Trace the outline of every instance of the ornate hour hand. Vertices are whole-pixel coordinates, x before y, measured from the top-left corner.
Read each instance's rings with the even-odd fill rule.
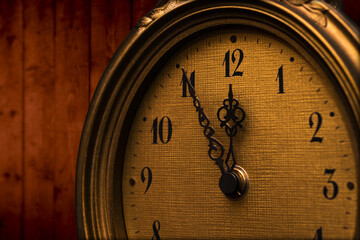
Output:
[[[230,141],[229,150],[225,162],[227,169],[232,170],[236,164],[236,158],[234,153],[233,144],[233,137],[236,135],[238,126],[240,128],[242,127],[241,123],[245,118],[245,111],[240,107],[237,99],[233,98],[232,86],[233,85],[229,84],[229,88],[228,99],[223,100],[223,106],[218,109],[217,116],[221,127],[225,127],[225,133],[230,137]],[[229,162],[231,156],[234,163],[229,168]]]
[[[247,193],[249,185],[249,179],[247,174],[245,170],[241,167],[237,165],[236,159],[233,147],[233,137],[237,134],[237,129],[242,127],[241,123],[245,118],[245,111],[239,106],[239,102],[233,97],[232,86],[230,83],[229,88],[228,99],[223,100],[223,106],[218,109],[217,116],[221,127],[225,127],[225,132],[230,138],[230,143],[228,152],[227,157],[225,161],[227,168],[227,172],[221,176],[219,182],[219,186],[223,193],[232,198],[239,199],[243,197]],[[229,162],[231,156],[234,163],[229,168]]]
[[[220,169],[223,175],[226,171],[223,164],[224,162],[223,158],[224,152],[224,148],[222,144],[216,139],[213,136],[215,132],[213,128],[210,125],[210,121],[204,112],[203,107],[202,109],[200,101],[196,96],[194,87],[191,84],[187,77],[187,75],[186,71],[182,68],[183,74],[182,78],[183,84],[187,84],[189,88],[189,92],[191,96],[193,99],[193,103],[198,113],[198,117],[200,125],[204,129],[203,132],[206,138],[208,139],[209,143],[209,147],[208,154],[210,158],[210,159],[214,160],[216,164]]]

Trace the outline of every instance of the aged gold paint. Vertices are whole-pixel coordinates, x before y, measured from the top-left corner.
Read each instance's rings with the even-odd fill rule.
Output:
[[[219,239],[290,238],[313,239],[317,230],[321,227],[323,239],[350,239],[354,237],[357,213],[357,180],[358,142],[352,134],[350,121],[341,98],[329,78],[313,60],[305,56],[303,49],[296,49],[276,36],[255,30],[243,29],[233,29],[208,33],[190,42],[173,55],[158,73],[145,94],[134,118],[127,144],[122,180],[123,194],[123,205],[126,229],[129,238],[150,239],[154,236],[153,224],[157,219],[160,223],[159,236],[163,239]],[[215,136],[228,150],[229,140],[216,117],[217,111],[228,94],[229,84],[232,84],[234,95],[246,113],[244,124],[233,141],[238,164],[246,170],[250,179],[249,191],[243,199],[236,201],[226,198],[218,187],[220,170],[208,156],[208,141],[204,136],[191,97],[182,97],[181,68],[186,69],[189,78],[191,72],[195,70],[195,85],[196,93],[215,131]],[[173,130],[171,140],[166,144],[152,144],[153,134],[151,130],[154,118],[160,119],[165,116],[170,117]],[[237,48],[243,50],[244,58],[237,71],[243,71],[243,76],[225,77],[224,56],[229,49],[231,54]],[[337,169],[331,179],[337,183],[339,191],[335,199],[329,200],[324,197],[323,188],[327,187],[332,196],[332,184],[327,182],[330,176],[324,173],[325,169]],[[322,143],[310,142],[317,124],[317,117],[313,118],[314,126],[310,129],[309,118],[314,111],[322,115],[322,125],[316,136],[324,138]],[[141,181],[140,172],[145,167],[152,169],[152,184],[145,195],[146,182]],[[284,84],[284,94],[278,94],[279,84],[276,80],[279,66],[283,66]],[[355,187],[352,191],[347,186],[348,181],[354,183]],[[233,34],[237,39],[234,44],[229,40]],[[230,62],[230,75],[236,65]],[[164,135],[167,135],[167,124],[164,124]],[[130,185],[130,179],[135,180],[135,185]]]

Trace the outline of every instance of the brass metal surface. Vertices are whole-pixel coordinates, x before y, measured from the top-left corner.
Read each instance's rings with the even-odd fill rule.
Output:
[[[98,239],[152,238],[157,230],[160,238],[247,238],[306,237],[312,239],[321,227],[323,237],[334,238],[338,236],[350,239],[359,237],[359,155],[358,151],[360,118],[359,103],[359,31],[338,12],[320,1],[305,1],[298,5],[290,1],[224,1],[180,0],[174,1],[162,1],[142,19],[117,51],[103,75],[93,98],[84,128],[78,156],[76,195],[78,231],[79,238]],[[215,115],[227,93],[229,83],[233,84],[234,94],[248,115],[234,143],[240,165],[249,173],[249,190],[246,196],[238,201],[231,201],[222,194],[218,186],[220,171],[207,155],[207,145],[196,118],[196,114],[190,99],[181,97],[181,72],[176,63],[189,73],[196,71],[196,89],[220,141],[227,147],[228,139],[219,125]],[[231,35],[236,35],[238,48],[244,51],[244,59],[239,68],[244,74],[233,79],[224,76],[224,52],[233,49],[234,43],[228,40]],[[151,124],[157,116],[159,120],[167,115],[173,123],[173,136],[167,144],[152,144]],[[323,119],[317,136],[323,137],[323,143],[310,142],[315,126],[309,127],[309,118],[316,124],[319,120],[314,112],[320,113]],[[144,166],[153,170],[153,180],[146,194],[140,174]],[[331,195],[332,184],[324,169],[337,169],[331,179],[337,183],[339,191],[335,199],[329,200],[324,195]],[[278,70],[282,64],[284,77],[284,94],[279,94]],[[130,178],[136,183],[129,186]],[[324,185],[330,192],[324,193]]]
[[[157,220],[161,225],[159,235],[165,239],[296,239],[311,239],[321,226],[323,238],[350,239],[354,237],[357,221],[358,199],[357,192],[346,187],[348,182],[356,183],[359,176],[356,164],[359,153],[352,143],[358,143],[352,132],[352,127],[340,97],[329,79],[316,62],[305,60],[302,51],[266,32],[240,28],[225,30],[215,30],[190,42],[176,53],[158,73],[147,90],[133,120],[126,148],[122,181],[124,214],[127,233],[130,239],[144,239],[153,237],[153,222]],[[237,99],[246,113],[246,118],[234,141],[235,153],[240,165],[247,171],[250,179],[248,195],[238,201],[231,201],[217,187],[221,172],[207,154],[208,143],[199,125],[191,97],[182,97],[182,68],[186,69],[189,77],[191,72],[195,70],[195,87],[197,94],[215,132],[215,137],[228,149],[229,139],[216,117],[217,111],[228,94],[230,82]],[[244,57],[238,69],[243,72],[243,76],[225,77],[224,56],[227,50],[242,49]],[[153,119],[166,117],[172,121],[172,136],[168,143],[153,143]],[[330,175],[324,173],[325,169],[337,169],[332,178],[338,184],[340,192],[334,200],[325,199],[323,192],[324,185],[329,187],[329,196],[333,191],[327,182]],[[315,129],[309,127],[309,118],[314,111],[322,115],[322,125],[316,136],[322,137],[322,143],[311,142]],[[147,181],[141,182],[141,171],[145,166],[152,170],[152,183],[145,195]],[[284,83],[284,93],[279,95],[279,84],[276,79],[280,65],[283,69]],[[169,127],[166,120],[163,129],[166,136]],[[235,43],[230,40],[232,36],[236,36]],[[130,185],[130,178],[137,183]],[[234,72],[235,64],[230,70]],[[312,121],[318,122],[315,116]]]

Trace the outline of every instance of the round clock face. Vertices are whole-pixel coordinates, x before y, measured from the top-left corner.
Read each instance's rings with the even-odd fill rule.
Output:
[[[170,57],[154,77],[136,111],[127,141],[122,180],[122,205],[127,237],[142,239],[230,239],[289,238],[312,239],[351,239],[357,234],[358,220],[359,144],[346,103],[337,87],[322,67],[302,48],[273,34],[252,28],[230,28],[209,31],[188,42]],[[235,185],[221,176],[228,172],[237,181]],[[241,196],[237,198],[225,193],[232,192],[234,186]],[[235,166],[242,170],[234,175]]]

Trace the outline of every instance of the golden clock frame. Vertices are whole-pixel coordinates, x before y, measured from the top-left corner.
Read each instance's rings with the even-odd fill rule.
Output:
[[[343,15],[334,8],[320,1],[297,0],[250,0],[238,1],[234,0],[220,1],[196,0],[162,0],[144,17],[130,33],[117,50],[103,74],[93,97],[85,122],[78,154],[76,185],[76,214],[78,235],[80,239],[127,239],[124,222],[121,197],[122,168],[126,143],[131,121],[142,96],[151,81],[151,77],[174,50],[190,38],[210,29],[227,26],[248,26],[277,33],[292,44],[300,46],[313,54],[316,59],[335,82],[348,103],[348,112],[353,116],[355,136],[359,139],[360,115],[359,105],[360,101],[359,86],[360,74],[359,61],[359,30]],[[360,209],[358,209],[357,222],[360,226]],[[358,158],[356,167],[360,168]],[[359,236],[358,228],[355,236]],[[359,178],[356,185],[360,186]]]

